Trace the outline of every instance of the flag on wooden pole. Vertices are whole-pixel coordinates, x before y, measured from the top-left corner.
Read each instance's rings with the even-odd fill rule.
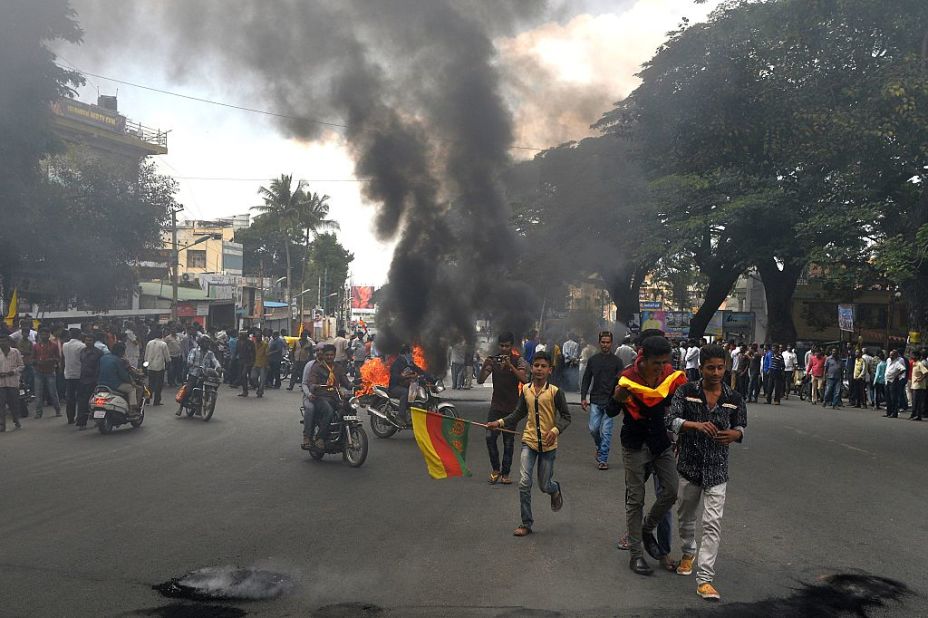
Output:
[[[411,407],[414,434],[419,447],[426,461],[428,472],[432,478],[439,479],[457,476],[472,476],[466,465],[466,453],[468,441],[469,423],[462,419],[448,417],[419,408]]]

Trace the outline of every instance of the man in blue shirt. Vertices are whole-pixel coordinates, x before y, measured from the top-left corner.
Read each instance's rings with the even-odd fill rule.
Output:
[[[125,346],[122,342],[118,342],[113,345],[111,352],[104,354],[99,360],[99,374],[97,382],[97,386],[104,386],[125,396],[129,406],[130,416],[138,413],[138,398],[137,388],[134,384],[129,369],[129,364],[125,357]]]
[[[238,387],[240,373],[239,362],[236,354],[238,341],[237,333],[232,329],[229,330],[230,335],[227,343],[228,349],[228,368],[225,379],[228,384],[233,387]]]
[[[279,331],[273,331],[271,340],[268,345],[268,360],[269,364],[268,377],[268,386],[277,389],[281,387],[281,379],[280,370],[284,352],[287,348],[285,340],[281,338]]]
[[[532,363],[538,342],[537,341],[537,330],[531,330],[523,346],[523,358],[530,367]]]

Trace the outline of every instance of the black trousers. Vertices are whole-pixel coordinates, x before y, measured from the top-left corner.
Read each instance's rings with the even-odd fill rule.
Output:
[[[269,366],[266,383],[266,386],[278,388],[281,386],[281,377],[280,373],[281,363],[280,359],[275,361],[269,361]]]
[[[66,379],[66,393],[65,397],[66,403],[66,410],[67,422],[70,424],[74,422],[76,418],[76,414],[78,399],[78,394],[80,383],[80,379]]]
[[[147,370],[149,382],[153,396],[153,403],[156,405],[160,405],[162,400],[162,392],[164,384],[165,370],[156,371],[154,370]]]
[[[510,474],[514,451],[515,434],[511,433],[506,433],[495,430],[487,430],[486,435],[486,440],[489,458],[492,470],[506,476]],[[488,422],[498,420],[506,416],[506,413],[492,410],[491,409],[487,417]],[[502,458],[501,460],[498,445],[500,435],[502,435],[503,449]]]
[[[772,396],[776,402],[780,401],[783,395],[785,383],[784,378],[784,374],[782,370],[774,369],[770,369],[767,374],[766,401],[770,404]]]
[[[913,405],[912,417],[922,419],[926,413],[926,399],[928,399],[928,391],[925,389],[912,389]]]
[[[77,413],[76,424],[79,426],[85,426],[89,417],[90,409],[90,398],[94,391],[96,385],[92,383],[91,384],[80,382],[78,387],[77,396]]]

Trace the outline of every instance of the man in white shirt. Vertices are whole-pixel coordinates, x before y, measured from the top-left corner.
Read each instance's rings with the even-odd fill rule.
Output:
[[[890,355],[885,374],[885,385],[887,400],[887,411],[884,417],[897,418],[900,404],[905,396],[906,365],[896,350],[891,350]]]
[[[631,346],[632,340],[631,336],[626,336],[623,340],[623,344],[616,349],[615,353],[623,362],[623,367],[627,368],[632,366],[637,356],[637,351]]]
[[[741,348],[735,345],[733,341],[729,342],[730,350],[730,355],[732,360],[732,364],[730,380],[730,384],[731,388],[737,390],[737,377],[741,359]]]
[[[77,328],[73,328],[69,330],[70,339],[62,347],[62,353],[64,360],[64,368],[63,373],[66,386],[66,408],[67,424],[75,423],[78,395],[78,391],[80,387],[81,363],[80,356],[81,352],[86,346],[82,340],[81,331]]]
[[[576,336],[572,333],[570,333],[567,340],[563,344],[561,350],[564,357],[564,370],[565,381],[562,386],[569,391],[575,391],[579,390],[580,384],[580,376],[578,372],[580,349],[579,343],[576,340]]]
[[[690,341],[690,346],[687,350],[685,358],[685,366],[688,381],[698,381],[700,377],[699,367],[700,349],[698,340],[694,339]]]
[[[791,345],[787,345],[785,350],[782,353],[784,361],[784,375],[786,384],[784,389],[785,399],[789,399],[790,390],[795,381],[795,373],[797,369],[797,364],[798,358]]]
[[[149,380],[149,384],[153,393],[153,405],[158,406],[162,405],[162,391],[164,383],[165,372],[171,363],[171,358],[167,342],[163,338],[163,334],[159,329],[152,332],[153,337],[148,343],[145,350],[144,361],[148,363],[147,372]]]
[[[0,334],[0,432],[6,432],[6,411],[8,407],[15,427],[20,430],[21,426],[19,419],[20,411],[19,389],[20,379],[24,366],[19,350],[11,346],[10,336],[6,334]]]
[[[20,342],[26,332],[28,332],[28,338],[31,343],[36,343],[37,331],[33,330],[31,326],[32,325],[32,321],[28,319],[24,319],[20,321],[20,329],[10,334],[10,339],[14,346]]]

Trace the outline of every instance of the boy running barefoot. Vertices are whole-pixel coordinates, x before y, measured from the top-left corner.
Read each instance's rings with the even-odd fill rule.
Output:
[[[521,513],[521,525],[514,530],[514,536],[522,537],[532,533],[533,522],[531,504],[532,475],[537,461],[537,473],[540,489],[551,496],[551,507],[553,511],[560,511],[563,501],[560,484],[553,480],[553,470],[559,434],[569,425],[571,419],[565,395],[559,388],[548,383],[553,365],[550,356],[545,352],[538,352],[533,356],[531,372],[532,380],[523,390],[516,410],[504,418],[487,424],[488,429],[508,428],[513,430],[522,419],[526,419],[521,448],[521,477],[519,485]]]
[[[718,345],[706,345],[700,351],[700,380],[682,386],[676,391],[666,419],[667,427],[679,435],[677,469],[680,476],[680,502],[678,508],[679,530],[684,552],[676,573],[682,575],[692,574],[694,560],[698,561],[697,582],[697,594],[706,600],[720,600],[720,595],[712,584],[720,540],[720,528],[727,488],[729,444],[742,441],[747,423],[746,407],[740,394],[724,383],[726,351]],[[700,499],[704,502],[701,516],[703,532],[697,558],[695,532]]]

